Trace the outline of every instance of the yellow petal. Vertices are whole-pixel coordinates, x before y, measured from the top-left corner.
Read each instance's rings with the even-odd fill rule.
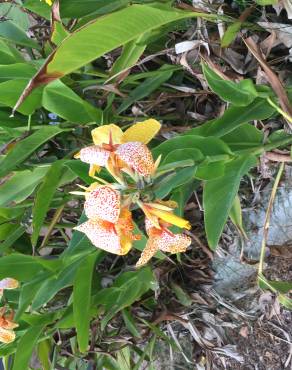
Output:
[[[185,252],[187,248],[191,243],[191,238],[185,235],[181,234],[175,234],[171,235],[169,232],[163,231],[160,235],[155,237],[154,242],[157,245],[158,249],[164,252],[177,253],[181,252]]]
[[[146,144],[152,140],[159,131],[161,127],[161,125],[157,120],[153,119],[149,119],[142,122],[139,122],[133,125],[125,131],[122,137],[122,142],[124,143],[132,141],[138,141],[143,143]]]
[[[166,222],[170,224],[175,225],[181,228],[183,228],[190,229],[191,227],[190,222],[186,220],[174,214],[174,213],[163,210],[162,210],[155,208],[151,208],[150,212],[154,215]]]
[[[6,329],[0,328],[0,342],[4,343],[6,344],[14,341],[15,339],[15,334],[12,330],[8,330]]]
[[[122,130],[116,125],[114,124],[108,124],[110,125],[105,125],[98,127],[91,131],[92,138],[95,145],[108,144],[110,143],[110,134],[112,138],[112,144],[120,144],[123,134]]]

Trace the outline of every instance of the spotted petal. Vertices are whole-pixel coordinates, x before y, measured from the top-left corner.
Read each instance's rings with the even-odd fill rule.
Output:
[[[91,131],[92,138],[95,145],[109,144],[110,142],[110,137],[111,135],[112,144],[120,144],[123,133],[121,129],[117,125],[113,124],[107,124],[109,125],[105,125],[98,127]]]
[[[13,342],[15,339],[15,334],[12,330],[8,330],[6,329],[0,328],[0,342],[5,343],[5,344]]]
[[[191,238],[183,234],[173,234],[166,231],[162,231],[160,235],[155,237],[152,242],[158,247],[156,248],[164,252],[177,253],[181,252],[185,252],[187,248],[191,243]]]
[[[5,278],[1,280],[0,281],[0,289],[14,289],[19,287],[19,283],[16,279],[10,278]]]
[[[127,143],[120,145],[116,151],[116,153],[121,160],[128,166],[133,169],[141,175],[146,176],[152,174],[154,170],[154,163],[152,155],[150,151],[145,144],[138,142],[127,142]]]
[[[84,148],[80,150],[79,156],[81,161],[92,165],[105,166],[107,162],[110,155],[110,152],[98,146],[90,146]]]
[[[90,220],[76,227],[75,229],[86,234],[87,237],[89,238],[93,245],[108,252],[119,255],[122,255],[127,253],[131,247],[131,246],[126,239],[126,243],[121,242],[120,237],[112,224],[110,226],[106,221],[98,220]]]
[[[149,239],[139,259],[136,264],[136,267],[140,267],[146,264],[155,254],[158,250],[157,246],[154,242],[153,244],[153,240]]]
[[[155,136],[159,131],[161,127],[161,125],[157,120],[153,119],[149,119],[142,122],[137,122],[137,123],[133,125],[125,131],[122,137],[122,141],[123,143],[130,142],[140,142],[146,144],[150,142]]]
[[[96,188],[90,192],[86,193],[86,200],[84,206],[86,216],[90,219],[94,219],[98,218],[112,223],[116,223],[119,217],[120,211],[120,193],[116,190],[109,186],[105,185]]]

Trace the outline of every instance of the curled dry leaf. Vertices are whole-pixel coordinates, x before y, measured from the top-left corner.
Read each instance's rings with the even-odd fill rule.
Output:
[[[243,40],[250,51],[260,64],[262,68],[267,76],[269,82],[275,93],[279,97],[279,102],[284,112],[286,112],[292,118],[292,107],[290,103],[286,92],[281,82],[275,72],[271,68],[266,61],[261,51],[257,45],[252,38],[247,38]]]

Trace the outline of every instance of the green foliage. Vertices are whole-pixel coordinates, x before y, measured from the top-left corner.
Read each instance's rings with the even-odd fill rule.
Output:
[[[242,179],[257,163],[257,157],[266,150],[291,144],[291,136],[278,132],[267,138],[252,123],[256,120],[265,120],[278,113],[267,101],[267,97],[276,98],[271,89],[256,85],[249,79],[233,82],[221,77],[205,64],[201,64],[204,76],[211,90],[229,106],[221,116],[198,126],[194,120],[187,128],[173,105],[164,110],[155,106],[167,102],[168,94],[178,93],[173,87],[190,83],[188,73],[180,66],[171,64],[170,58],[165,55],[166,36],[170,31],[187,30],[197,15],[217,20],[217,15],[183,11],[171,6],[169,1],[89,0],[60,0],[60,20],[55,20],[53,29],[48,26],[52,11],[45,1],[25,0],[16,4],[0,4],[0,11],[11,11],[0,24],[0,242],[0,279],[10,277],[20,280],[20,287],[4,299],[15,312],[15,319],[19,325],[14,343],[0,346],[0,355],[5,357],[8,370],[27,369],[34,352],[45,370],[59,368],[84,369],[93,358],[98,368],[119,369],[139,369],[144,361],[153,362],[155,345],[158,338],[164,339],[175,349],[175,345],[159,327],[135,314],[143,308],[152,316],[154,290],[159,287],[151,267],[133,269],[138,252],[144,249],[147,241],[139,213],[134,210],[136,233],[141,236],[127,256],[114,256],[94,247],[88,237],[72,228],[86,221],[79,196],[74,194],[77,184],[90,185],[95,181],[88,173],[88,164],[74,159],[74,154],[91,143],[90,129],[113,122],[125,129],[135,120],[142,121],[151,116],[165,123],[162,133],[150,145],[154,159],[161,158],[150,196],[177,201],[176,214],[183,217],[186,204],[194,192],[203,190],[203,200],[206,236],[210,248],[216,248],[228,217],[244,235],[238,192]],[[148,343],[143,350],[137,345],[119,347],[116,341],[121,323],[134,341],[145,340],[141,325],[149,329]],[[280,292],[280,301],[288,307],[292,305],[284,295],[290,287],[289,283],[269,281],[265,287]],[[179,304],[188,308],[192,302],[188,293],[174,282],[172,289]],[[31,16],[28,11],[43,18],[44,37],[32,28],[28,36]],[[225,34],[222,43],[228,46],[240,26],[233,22]],[[154,264],[161,264],[167,255],[160,251],[155,254]],[[104,181],[113,181],[102,169],[97,175]],[[24,91],[23,99],[11,118],[11,111]],[[72,354],[69,359],[62,355],[63,343]],[[94,349],[96,340],[102,351],[88,353],[89,346]],[[146,67],[138,64],[146,57]],[[111,351],[115,354],[111,357],[104,354]],[[169,127],[173,135],[167,136]]]

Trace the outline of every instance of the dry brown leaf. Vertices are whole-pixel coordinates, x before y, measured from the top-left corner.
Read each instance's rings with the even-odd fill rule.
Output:
[[[275,93],[279,97],[279,102],[284,112],[288,114],[292,118],[292,108],[285,90],[281,82],[276,74],[267,63],[261,51],[258,46],[251,37],[244,39],[245,44],[253,55],[258,61],[267,76],[269,82]]]

